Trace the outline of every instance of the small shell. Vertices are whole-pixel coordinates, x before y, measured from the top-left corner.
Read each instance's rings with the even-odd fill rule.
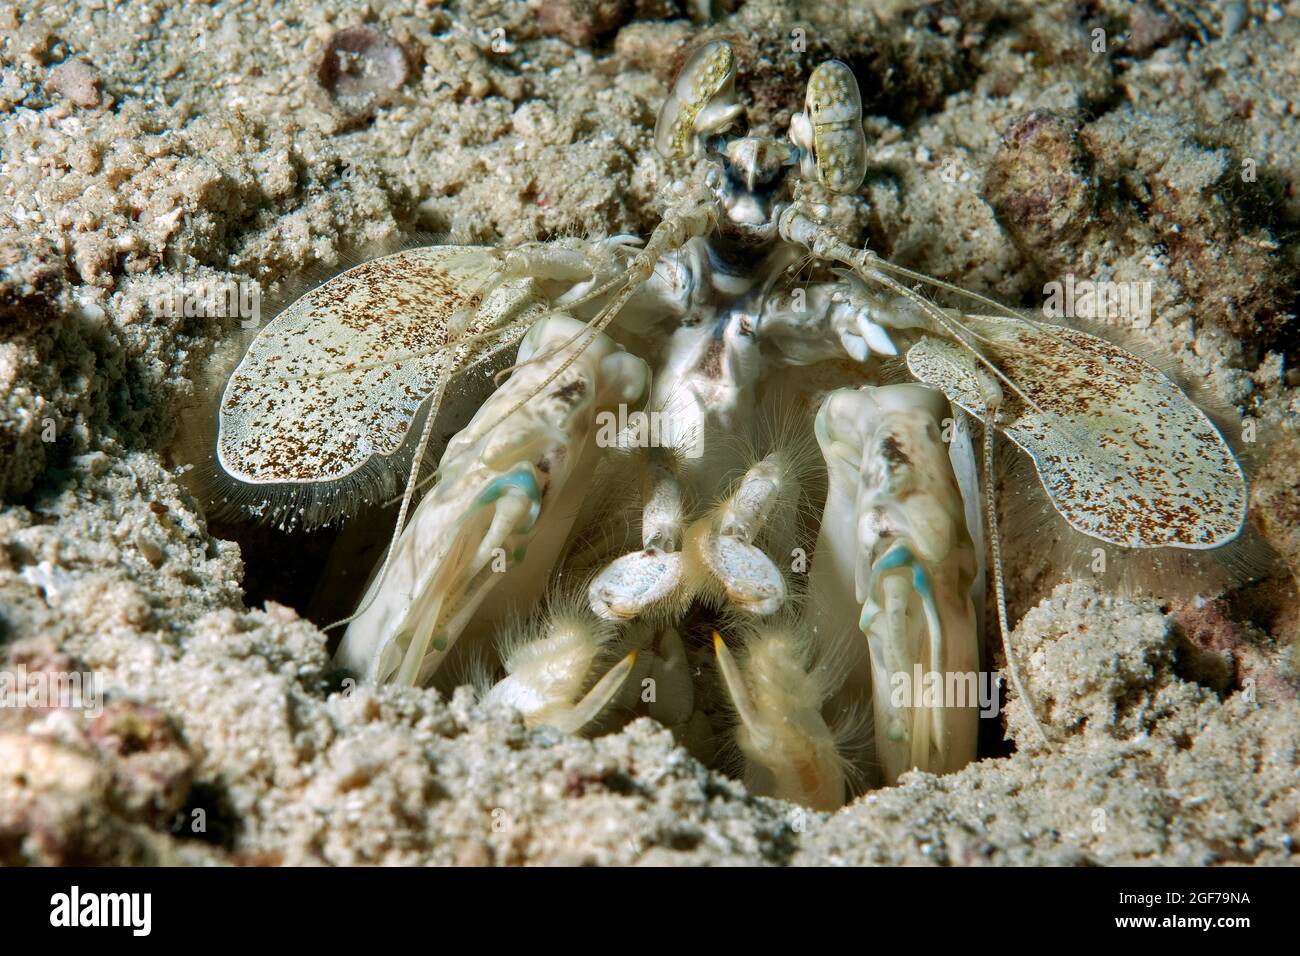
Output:
[[[399,89],[407,81],[410,67],[405,50],[394,38],[369,27],[357,26],[339,30],[331,36],[317,70],[317,79],[339,109],[348,117],[358,122],[367,119],[392,91]]]

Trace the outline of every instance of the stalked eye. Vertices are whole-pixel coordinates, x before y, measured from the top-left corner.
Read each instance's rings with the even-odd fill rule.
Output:
[[[861,97],[856,79],[847,65],[836,59],[818,65],[810,78],[806,91],[805,112],[795,114],[791,119],[790,138],[801,151],[801,173],[806,178],[813,179],[834,192],[855,193],[864,179],[866,164],[866,142],[863,130]]]
[[[744,109],[736,100],[734,54],[729,43],[717,41],[700,48],[688,59],[675,80],[673,87],[658,116],[655,133],[655,149],[667,159],[684,159],[694,154],[699,147],[700,137],[721,132],[733,123]]]

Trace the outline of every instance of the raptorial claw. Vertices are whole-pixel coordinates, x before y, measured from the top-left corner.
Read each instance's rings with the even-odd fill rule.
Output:
[[[683,603],[678,597],[684,587],[682,554],[651,548],[623,555],[612,562],[593,579],[588,591],[591,609],[604,620],[625,621],[636,619],[654,607],[673,606]]]
[[[518,709],[529,727],[549,725],[565,732],[576,733],[596,719],[615,699],[636,668],[637,651],[633,650],[612,667],[583,694],[591,672],[614,633],[612,629],[578,612],[568,610],[550,614],[537,633],[508,637],[503,660],[507,674],[484,695],[483,703],[505,705]]]
[[[871,566],[859,626],[868,639],[876,694],[877,749],[889,780],[908,768],[942,771],[948,769],[948,736],[932,705],[924,705],[924,674],[947,674],[944,631],[935,602],[929,573],[905,544],[898,540]],[[918,668],[922,678],[918,686],[915,676]]]
[[[848,796],[845,763],[833,732],[821,714],[822,705],[833,689],[825,685],[824,672],[811,667],[811,643],[787,622],[758,628],[746,638],[744,662],[737,661],[718,632],[713,633],[713,644],[721,678],[737,715],[736,742],[746,761],[745,781],[751,792],[785,799],[818,810],[837,810]]]
[[[450,440],[440,464],[440,480],[428,493],[399,540],[388,573],[372,583],[339,648],[337,658],[340,665],[370,681],[421,684],[430,678],[490,591],[503,581],[512,600],[522,606],[540,598],[599,453],[594,440],[596,414],[604,407],[641,399],[649,376],[645,364],[601,335],[575,358],[572,340],[585,326],[568,316],[556,315],[534,325],[521,344],[516,372],[480,409],[468,426]],[[572,358],[572,365],[540,395],[522,407],[515,408],[564,361]],[[493,614],[475,616],[476,626],[492,621]]]
[[[688,533],[688,547],[692,556],[709,577],[701,582],[703,592],[720,592],[723,599],[738,609],[760,616],[773,614],[782,607],[786,597],[786,586],[783,576],[770,557],[760,548],[734,534],[726,533],[705,518]]]
[[[868,639],[877,751],[888,784],[912,767],[939,773],[958,769],[974,758],[977,730],[977,701],[974,694],[960,701],[947,698],[948,688],[973,689],[978,669],[978,633],[970,591],[978,562],[965,523],[964,503],[938,424],[949,411],[941,393],[920,386],[901,385],[832,392],[817,415],[816,432],[827,462],[830,487],[811,579],[820,631],[834,635],[854,626]],[[835,515],[854,515],[853,522],[837,521]]]

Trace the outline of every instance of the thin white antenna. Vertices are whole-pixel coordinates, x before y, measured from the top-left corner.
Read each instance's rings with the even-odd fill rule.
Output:
[[[448,375],[439,374],[436,388],[429,406],[426,419],[414,453],[406,487],[392,537],[376,580],[377,584],[384,580],[396,550],[416,488],[418,476],[446,386]],[[327,631],[349,624],[367,610],[380,590],[379,586],[373,586],[360,606],[349,616],[327,625],[323,630]],[[444,368],[439,372],[446,373]]]
[[[1012,683],[1023,704],[1037,735],[1045,746],[1050,746],[1050,741],[1038,719],[1033,701],[1020,677],[1018,664],[1012,646],[1006,606],[1000,535],[996,510],[996,495],[993,466],[994,432],[993,422],[997,414],[997,407],[986,399],[983,427],[983,446],[985,499],[993,570],[995,598],[1005,658]]]

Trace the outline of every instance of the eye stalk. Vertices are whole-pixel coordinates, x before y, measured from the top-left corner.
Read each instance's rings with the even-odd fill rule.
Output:
[[[866,142],[862,124],[862,105],[858,84],[850,68],[840,60],[830,60],[821,64],[813,71],[807,86],[804,112],[793,114],[788,135],[800,152],[800,169],[804,178],[818,182],[835,193],[853,193],[859,189],[865,176],[866,162]]]
[[[689,58],[679,73],[671,91],[658,116],[655,133],[655,149],[667,159],[685,159],[701,151],[704,139],[728,129],[745,110],[738,101],[735,88],[735,59],[730,43],[715,41],[700,48]]]

